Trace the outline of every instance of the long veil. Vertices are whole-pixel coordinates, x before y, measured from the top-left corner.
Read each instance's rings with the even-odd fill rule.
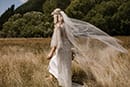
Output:
[[[73,50],[75,54],[75,59],[79,64],[83,70],[84,70],[87,74],[88,70],[92,72],[97,81],[98,81],[103,84],[108,83],[112,83],[112,79],[111,81],[113,75],[118,76],[118,71],[113,64],[114,63],[112,58],[116,58],[114,57],[120,52],[124,53],[128,53],[128,51],[119,44],[120,40],[117,39],[110,36],[106,33],[101,30],[93,25],[87,22],[82,21],[68,17],[62,10],[61,12],[60,12],[63,17],[65,26],[65,30],[68,38],[70,42],[71,42],[73,46]],[[107,71],[105,70],[108,69]],[[109,71],[109,75],[108,73]],[[111,73],[113,74],[110,74]]]
[[[110,36],[106,33],[101,30],[93,25],[87,22],[81,21],[76,19],[70,18],[62,11],[61,12],[61,13],[64,19],[66,30],[68,35],[71,35],[67,37],[71,40],[69,41],[73,41],[75,39],[77,38],[75,37],[79,38],[77,37],[81,38],[81,37],[85,39],[86,37],[87,39],[90,38],[95,39],[100,41],[111,47],[115,48],[114,49],[124,53],[127,53],[127,50],[121,46],[118,42],[122,42],[121,41],[117,39]],[[76,41],[72,42],[74,46],[75,45],[77,44],[75,43],[73,43]]]

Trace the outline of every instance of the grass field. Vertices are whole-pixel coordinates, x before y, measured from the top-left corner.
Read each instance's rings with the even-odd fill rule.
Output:
[[[56,79],[54,79],[50,81],[46,79],[46,78],[49,74],[47,69],[49,61],[46,58],[48,51],[49,53],[50,46],[49,48],[50,43],[50,39],[46,38],[27,38],[29,39],[21,38],[6,38],[8,39],[1,38],[0,41],[0,87],[58,87],[58,84]],[[128,54],[120,54],[117,56],[118,58],[113,59],[114,67],[115,70],[114,70],[116,74],[111,74],[111,72],[106,72],[110,69],[105,69],[106,71],[103,71],[111,75],[113,77],[108,77],[110,81],[104,79],[102,78],[106,76],[103,76],[101,72],[101,74],[96,74],[98,75],[97,77],[93,77],[94,71],[88,71],[88,74],[85,74],[75,62],[73,62],[72,70],[73,72],[73,78],[72,76],[73,81],[80,83],[84,83],[86,86],[87,87],[129,87],[130,85],[130,38],[129,36],[125,37],[121,36],[123,37],[118,36],[120,37],[115,37],[120,39],[124,42],[123,45],[129,52]],[[104,84],[97,80],[102,79],[101,81],[103,82],[104,80]]]

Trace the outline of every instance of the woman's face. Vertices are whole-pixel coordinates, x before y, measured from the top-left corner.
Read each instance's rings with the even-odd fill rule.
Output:
[[[54,24],[56,24],[58,21],[58,15],[56,14],[53,15],[54,20]]]
[[[63,22],[63,17],[59,14],[55,14],[53,15],[54,21],[54,23]]]

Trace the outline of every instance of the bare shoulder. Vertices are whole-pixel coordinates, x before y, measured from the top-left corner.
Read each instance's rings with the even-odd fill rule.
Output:
[[[61,29],[65,26],[62,24],[56,24],[55,26],[55,30],[63,30]]]

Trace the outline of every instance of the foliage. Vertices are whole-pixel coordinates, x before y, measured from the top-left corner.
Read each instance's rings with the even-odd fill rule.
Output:
[[[129,17],[130,9],[130,1],[128,0],[73,0],[66,10],[66,12],[67,12],[69,16],[80,19],[86,21],[87,21],[93,24],[101,29],[106,32],[112,35],[130,35],[130,29],[127,28],[130,27],[130,15]]]
[[[21,14],[16,14],[9,18],[8,22],[6,22],[3,26],[3,28],[0,34],[2,38],[3,37],[46,37],[51,35],[52,29],[48,27],[50,27],[50,23],[49,22],[45,20],[45,15],[43,13],[39,12],[38,12],[32,11],[34,12],[28,12],[22,16]]]
[[[5,11],[5,13],[1,15],[0,20],[0,37],[46,37],[51,36],[52,32],[53,25],[52,20],[53,20],[51,15],[50,15],[53,10],[58,7],[65,11],[66,12],[68,16],[82,20],[89,22],[94,25],[98,27],[104,31],[111,35],[130,35],[130,28],[129,30],[130,24],[130,15],[129,17],[130,9],[130,1],[128,0],[28,0],[28,1],[19,7],[15,9],[13,4],[9,9]],[[39,16],[40,13],[40,18]]]
[[[130,14],[129,16],[130,10],[130,1],[124,3],[118,8],[118,12],[113,15],[112,17],[112,21],[114,25],[113,27],[116,29],[117,29],[119,30],[115,30],[115,33],[119,34],[120,33],[127,35],[130,35],[130,28],[129,30],[130,24]]]
[[[57,0],[57,7],[62,9],[62,10],[66,9],[69,4],[70,4],[71,0]]]
[[[7,21],[10,16],[14,14],[14,9],[15,5],[13,5],[5,11],[0,17],[0,31],[2,28],[2,24]]]
[[[70,17],[79,18],[80,19],[84,17],[87,13],[95,4],[95,0],[73,0],[66,10],[66,11]]]
[[[43,11],[42,8],[43,3],[47,0],[28,0],[28,1],[19,7],[15,10],[15,13],[19,13],[23,14],[30,11],[38,11],[42,12]]]
[[[55,8],[61,8],[63,10],[69,5],[70,1],[71,0],[46,0],[44,4],[43,5],[43,11],[44,13],[49,15]],[[63,2],[64,2],[64,3],[63,4]]]

